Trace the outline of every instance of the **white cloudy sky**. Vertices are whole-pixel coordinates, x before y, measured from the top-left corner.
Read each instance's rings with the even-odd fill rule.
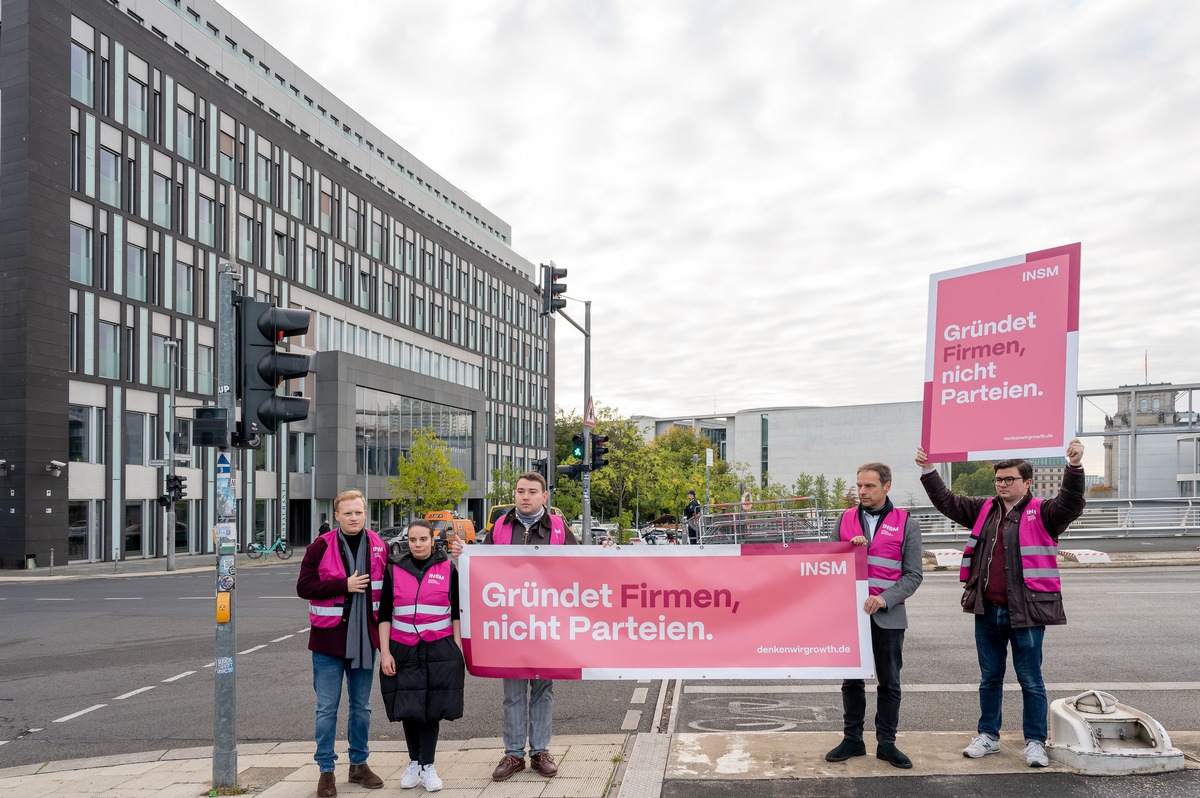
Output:
[[[921,395],[929,274],[1077,241],[1083,242],[1079,388],[1143,382],[1147,349],[1150,381],[1199,382],[1200,151],[1200,3],[933,1],[667,0],[224,0],[229,10],[412,153],[512,224],[516,250],[535,263],[552,259],[569,269],[569,296],[593,301],[593,395],[627,414],[673,415],[783,405],[919,400]],[[570,408],[582,405],[582,336],[558,324],[558,404]],[[567,308],[581,322],[582,305]]]

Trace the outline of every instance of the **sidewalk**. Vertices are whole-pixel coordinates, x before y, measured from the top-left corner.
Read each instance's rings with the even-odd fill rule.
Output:
[[[901,733],[898,743],[914,762],[913,770],[898,770],[870,755],[841,763],[827,763],[822,756],[842,738],[836,732],[798,732],[792,733],[640,734],[556,736],[551,750],[560,766],[560,776],[547,780],[529,769],[500,784],[489,779],[502,747],[498,738],[440,742],[437,763],[446,798],[656,798],[666,791],[676,794],[724,785],[742,795],[808,780],[849,779],[891,784],[886,778],[971,777],[978,788],[981,776],[1023,775],[1036,778],[1058,775],[1081,785],[1098,784],[1106,779],[1078,776],[1052,761],[1047,769],[1028,769],[1016,744],[1005,744],[1000,754],[977,760],[964,759],[960,751],[972,735],[968,732]],[[0,795],[36,798],[197,798],[211,790],[212,758],[209,748],[195,748],[21,766],[0,770]],[[311,741],[238,745],[238,785],[246,795],[268,798],[308,798],[314,795],[318,774]],[[338,792],[342,796],[394,794],[409,759],[401,741],[372,742],[371,767],[385,780],[384,794],[347,783],[343,741],[339,741]],[[1187,754],[1189,774],[1166,774],[1184,790],[1192,790],[1200,771],[1200,732],[1172,732],[1172,743]],[[1155,792],[1163,796],[1188,796],[1189,792]]]

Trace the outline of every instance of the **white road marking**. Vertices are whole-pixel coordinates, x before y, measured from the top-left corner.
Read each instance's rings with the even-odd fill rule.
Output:
[[[180,596],[178,600],[214,600],[216,596],[194,596],[190,597],[186,596]]]
[[[295,595],[284,595],[280,596],[260,596],[256,598],[263,599],[285,599],[296,600],[300,598]]]
[[[143,600],[143,597],[106,597],[102,600],[109,601],[132,601]]]
[[[39,732],[43,730],[42,728],[30,728],[27,733],[32,733]]]
[[[1180,590],[1176,591],[1112,591],[1108,592],[1108,595],[1123,595],[1146,594],[1166,594],[1170,595],[1179,594],[1200,594],[1200,591],[1194,590]]]
[[[723,686],[711,685],[685,685],[683,691],[689,694],[759,694],[836,693],[841,691],[840,684],[815,684],[811,685],[768,685],[758,686],[736,685]],[[1056,692],[1078,692],[1090,690],[1119,691],[1177,691],[1200,690],[1200,682],[1116,682],[1112,683],[1045,683],[1045,690]],[[938,693],[975,693],[980,688],[976,682],[956,684],[906,684],[902,687],[905,692]],[[1004,691],[1015,692],[1021,689],[1019,684],[1009,682],[1004,685]],[[867,690],[873,690],[876,686],[868,683]]]
[[[73,598],[37,598],[36,601],[73,601]]]
[[[60,723],[68,721],[93,711],[107,706],[107,704],[99,704],[57,719],[51,722]]]
[[[264,645],[259,645],[243,651],[237,653],[240,655],[248,654],[257,651],[266,647],[265,643]]]
[[[2,740],[1,742],[0,740],[0,746],[7,744],[7,743],[11,741],[6,740]]]
[[[639,679],[636,683],[643,684],[648,684],[652,682],[652,680],[650,679]]]
[[[162,680],[164,684],[165,683],[169,683],[177,681],[195,673],[197,671],[187,671],[172,677]]]
[[[648,696],[649,688],[639,687],[634,690],[630,703],[633,704],[645,704]]]
[[[308,632],[310,629],[310,627],[306,627],[297,631],[295,634],[302,634]]]
[[[206,668],[211,668],[215,666],[215,661],[207,664],[202,667]]]
[[[288,639],[295,634],[289,634],[272,640],[271,639],[270,643],[274,643],[281,642]]]
[[[638,710],[628,710],[620,729],[627,731],[635,730],[639,728],[642,711]]]
[[[155,686],[145,686],[147,687],[140,688],[116,697],[112,700],[123,700],[144,692],[146,692],[155,689]]]

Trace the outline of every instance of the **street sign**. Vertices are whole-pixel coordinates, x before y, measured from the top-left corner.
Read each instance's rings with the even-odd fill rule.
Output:
[[[583,423],[588,427],[595,427],[597,423],[594,407],[594,403],[592,397],[589,396]]]
[[[169,461],[165,459],[152,459],[148,461],[148,467],[166,467],[169,465]]]
[[[706,467],[712,467],[714,462],[713,457],[713,448],[706,448]]]

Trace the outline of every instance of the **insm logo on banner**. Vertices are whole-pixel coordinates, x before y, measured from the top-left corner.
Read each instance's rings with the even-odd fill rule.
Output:
[[[1075,431],[1080,244],[1071,245],[931,275],[922,442],[931,463],[1008,457],[1017,452],[1025,456],[1060,456]]]
[[[521,678],[613,679],[618,678],[869,678],[873,673],[868,616],[861,610],[867,596],[865,549],[842,542],[780,545],[637,548],[469,546],[460,561],[463,639],[468,668],[477,676]]]

